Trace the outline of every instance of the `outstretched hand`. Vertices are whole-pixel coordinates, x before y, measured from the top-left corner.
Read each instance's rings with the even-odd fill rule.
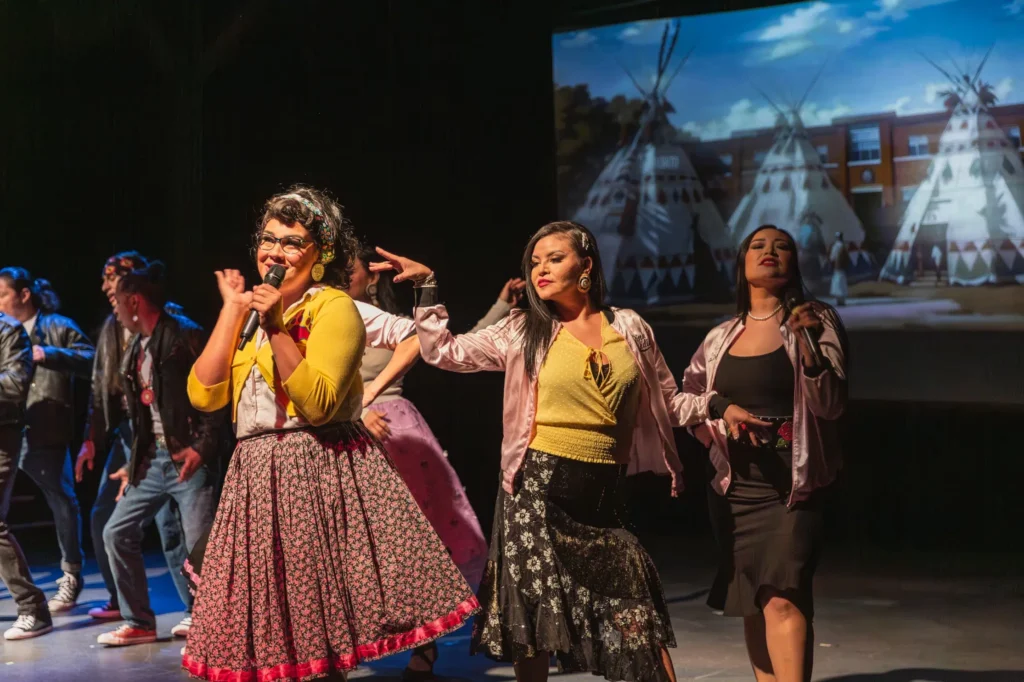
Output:
[[[433,273],[427,266],[407,258],[389,252],[377,246],[376,252],[384,258],[387,262],[369,264],[369,271],[374,272],[394,271],[395,275],[393,281],[397,283],[408,280],[418,283],[424,281]]]
[[[218,287],[225,307],[234,306],[247,310],[252,302],[252,292],[246,292],[245,280],[239,270],[227,269],[222,271],[215,271]]]
[[[526,284],[525,280],[521,278],[514,278],[507,281],[499,294],[499,299],[513,307],[517,306],[523,295]]]
[[[730,437],[734,440],[739,441],[745,437],[752,446],[759,446],[768,440],[764,430],[771,427],[771,423],[759,419],[738,405],[732,404],[726,410],[723,418],[726,423]]]

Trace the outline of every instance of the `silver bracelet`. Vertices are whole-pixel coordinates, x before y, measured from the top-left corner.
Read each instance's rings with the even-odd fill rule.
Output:
[[[414,283],[414,288],[422,288],[437,287],[437,281],[433,270],[427,277],[420,281]]]

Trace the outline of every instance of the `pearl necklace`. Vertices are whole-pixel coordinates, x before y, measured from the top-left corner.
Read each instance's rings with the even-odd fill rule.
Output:
[[[747,315],[752,319],[756,321],[766,321],[773,318],[783,308],[783,304],[779,303],[775,309],[771,313],[766,316],[762,317],[758,317],[754,315],[748,311]]]

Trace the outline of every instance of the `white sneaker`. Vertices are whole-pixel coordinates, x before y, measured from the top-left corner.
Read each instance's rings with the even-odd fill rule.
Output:
[[[48,602],[48,608],[51,613],[57,613],[67,611],[73,609],[77,604],[77,600],[83,589],[83,582],[80,575],[73,574],[65,572],[62,578],[57,580],[58,590],[57,594]]]
[[[189,615],[184,618],[176,625],[171,630],[171,634],[175,637],[187,638],[192,624],[192,617]]]
[[[155,642],[157,638],[156,630],[151,630],[134,627],[126,623],[113,631],[99,635],[97,639],[97,643],[109,646],[124,646]]]
[[[4,633],[4,639],[11,641],[28,639],[47,634],[53,630],[52,623],[41,619],[31,615],[21,615],[16,620],[12,627]]]

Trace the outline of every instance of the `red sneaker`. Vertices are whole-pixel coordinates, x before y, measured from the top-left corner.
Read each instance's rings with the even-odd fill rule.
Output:
[[[125,646],[156,642],[157,636],[155,629],[152,630],[134,627],[128,624],[124,624],[112,632],[105,633],[98,636],[97,643],[109,646]]]

